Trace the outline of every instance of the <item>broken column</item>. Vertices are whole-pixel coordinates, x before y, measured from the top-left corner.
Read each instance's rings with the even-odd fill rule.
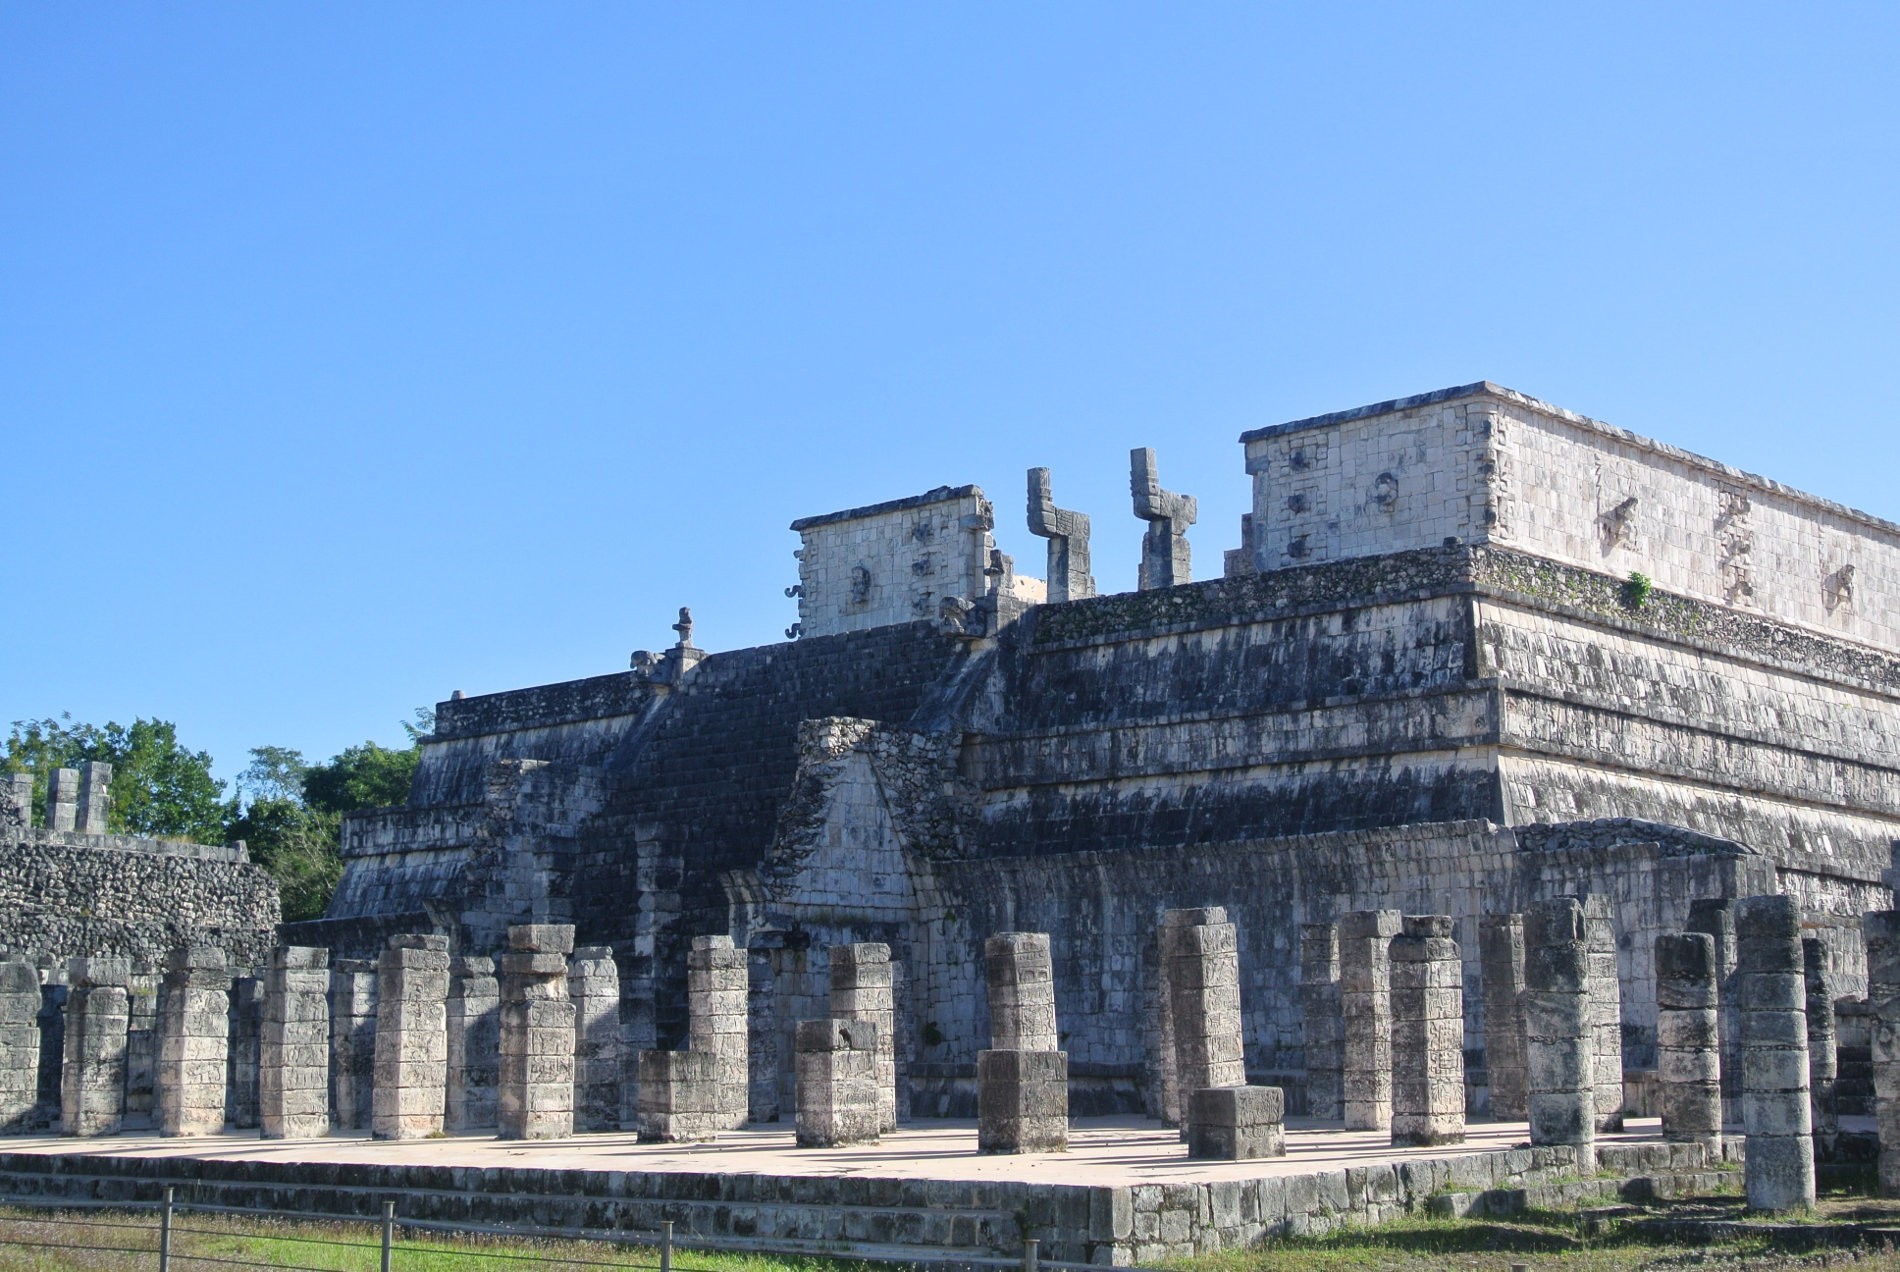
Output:
[[[81,833],[100,835],[108,834],[108,821],[113,767],[110,763],[88,760],[81,763],[75,811],[76,829]]]
[[[225,1126],[229,1037],[230,983],[223,951],[215,947],[187,946],[175,949],[168,958],[159,1005],[159,1036],[157,1082],[157,1108],[160,1133],[169,1136],[217,1135]]]
[[[1342,1088],[1345,1129],[1389,1131],[1391,1124],[1391,1031],[1389,965],[1389,941],[1401,931],[1401,914],[1394,909],[1350,913],[1339,919],[1340,982],[1344,1039]]]
[[[1490,1116],[1497,1120],[1514,1121],[1526,1118],[1525,1032],[1521,997],[1524,987],[1525,952],[1522,914],[1483,915],[1479,926],[1480,962],[1484,1016],[1484,1052]]]
[[[715,1129],[738,1129],[747,1124],[749,1108],[749,1035],[748,998],[750,986],[747,951],[735,947],[730,935],[694,936],[688,955],[689,1050],[713,1056]]]
[[[374,1139],[425,1139],[444,1131],[447,1060],[446,1005],[449,977],[448,937],[434,934],[405,934],[392,937],[379,960],[371,1128]]]
[[[1594,1092],[1598,1132],[1622,1130],[1624,1122],[1620,972],[1617,958],[1615,928],[1607,899],[1595,896],[1584,899],[1592,1021]]]
[[[576,1012],[574,1122],[576,1131],[597,1132],[619,1129],[621,1114],[620,1078],[622,1062],[620,1028],[620,979],[611,946],[598,945],[576,948],[568,973],[568,991]]]
[[[1191,561],[1187,530],[1198,519],[1197,499],[1165,490],[1160,485],[1155,451],[1151,447],[1131,450],[1131,489],[1136,517],[1147,522],[1138,580],[1140,591],[1168,587],[1191,582]]]
[[[1325,1121],[1342,1118],[1341,1097],[1344,1031],[1341,1002],[1337,928],[1331,923],[1314,923],[1301,926],[1301,983],[1302,1037],[1305,1060],[1308,1116]]]
[[[1839,1128],[1836,1092],[1838,1068],[1833,982],[1828,965],[1828,949],[1819,938],[1803,938],[1804,987],[1809,1055],[1809,1080],[1811,1121],[1818,1144],[1829,1148]]]
[[[840,1147],[878,1141],[882,1119],[883,1096],[878,1026],[866,1018],[834,1018],[799,1021],[795,1033],[795,1142],[802,1147]]]
[[[370,1125],[374,1067],[377,1002],[376,963],[369,960],[337,959],[330,972],[330,1110],[335,1127],[345,1130],[367,1130]]]
[[[1391,1138],[1395,1145],[1438,1145],[1462,1143],[1465,1138],[1462,961],[1449,915],[1404,916],[1401,933],[1389,944],[1389,994],[1391,1011],[1392,1087]]]
[[[991,1153],[1065,1152],[1068,1127],[1068,1058],[1058,1044],[1050,937],[1044,933],[999,933],[985,940],[985,967],[992,1047],[977,1054],[979,1152]]]
[[[1740,1124],[1741,1066],[1739,1044],[1740,1011],[1734,978],[1736,970],[1736,943],[1732,900],[1723,898],[1692,900],[1686,931],[1710,935],[1714,943],[1718,975],[1718,1025],[1721,1038],[1720,1055],[1724,1124]]]
[[[1870,1051],[1877,1138],[1879,1147],[1878,1168],[1880,1193],[1885,1196],[1900,1196],[1900,910],[1866,912],[1862,921],[1867,963]]]
[[[1587,1175],[1595,1172],[1595,1052],[1591,1026],[1587,939],[1583,909],[1574,897],[1563,897],[1530,906],[1524,915],[1527,1112],[1532,1145],[1567,1145],[1576,1148],[1578,1173]]]
[[[323,1136],[330,1126],[327,1088],[330,1033],[328,949],[288,946],[273,949],[264,982],[264,1011],[259,1053],[259,1108],[262,1139],[313,1138]]]
[[[1799,911],[1793,898],[1778,895],[1743,898],[1735,906],[1741,1024],[1743,1125],[1746,1134],[1745,1185],[1749,1209],[1779,1211],[1812,1206],[1816,1187],[1808,1081],[1807,1028]]]
[[[718,1059],[714,1052],[644,1049],[639,1052],[636,1097],[636,1133],[641,1142],[696,1142],[713,1140],[720,1129]]]
[[[453,961],[447,1010],[448,1044],[448,1071],[444,1126],[451,1132],[494,1128],[498,1122],[497,1101],[500,1041],[500,992],[493,959],[485,957],[459,957]],[[616,1104],[614,1121],[618,1125],[618,1108]]]
[[[121,1128],[129,1015],[128,983],[131,971],[127,958],[89,957],[68,960],[70,987],[64,1010],[64,1053],[61,1071],[61,1122],[63,1133],[70,1136],[94,1136],[114,1134]]]
[[[877,1102],[880,1133],[896,1130],[895,1010],[890,946],[880,943],[858,943],[831,947],[830,954],[829,1011],[834,1020],[860,1019],[875,1025],[874,1040],[877,1050]]]
[[[500,1139],[548,1139],[565,1137],[573,1132],[575,1025],[576,1012],[567,989],[567,956],[573,949],[573,925],[511,925],[508,933],[509,949],[503,958],[498,1107]]]
[[[32,805],[33,778],[30,773],[17,772],[0,776],[0,797],[11,810],[13,818],[22,829],[31,827],[33,822]],[[8,819],[0,816],[0,825]]]
[[[1049,468],[1030,468],[1028,472],[1028,526],[1032,533],[1047,540],[1047,601],[1058,602],[1095,596],[1095,582],[1090,572],[1090,520],[1086,514],[1059,508],[1053,502]]]
[[[78,770],[64,767],[55,770],[49,777],[47,797],[46,828],[51,831],[70,832],[75,830],[77,822],[77,805],[80,782]]]
[[[1661,934],[1655,940],[1657,1012],[1657,1068],[1664,1139],[1704,1144],[1711,1162],[1720,1160],[1722,1120],[1718,975],[1720,971],[1713,938],[1705,933]]]
[[[13,958],[0,962],[0,1135],[24,1134],[34,1127],[41,1043],[38,1016],[41,1004],[41,987],[36,969],[24,960]]]

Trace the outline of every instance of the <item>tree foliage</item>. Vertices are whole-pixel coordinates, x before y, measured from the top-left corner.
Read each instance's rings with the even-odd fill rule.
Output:
[[[35,808],[43,807],[51,773],[59,767],[76,767],[87,759],[113,764],[108,828],[113,832],[223,843],[225,808],[222,799],[224,784],[211,775],[212,757],[205,751],[194,752],[179,744],[173,722],[138,717],[129,727],[112,722],[103,727],[73,722],[69,713],[60,717],[12,722],[3,765],[6,770],[33,773]]]

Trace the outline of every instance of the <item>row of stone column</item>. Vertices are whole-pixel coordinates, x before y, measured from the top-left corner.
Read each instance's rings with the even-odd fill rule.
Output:
[[[45,826],[48,830],[103,835],[107,833],[113,765],[100,761],[85,761],[77,768],[58,768],[49,773],[45,809]],[[5,775],[5,786],[0,788],[0,797],[10,804],[22,825],[32,825],[32,773],[20,772]]]

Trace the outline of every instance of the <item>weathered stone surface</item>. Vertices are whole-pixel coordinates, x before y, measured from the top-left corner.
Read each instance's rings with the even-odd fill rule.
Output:
[[[863,1018],[830,1018],[799,1022],[795,1036],[796,1143],[803,1147],[840,1147],[878,1141],[882,1125],[882,1096],[877,1025]]]
[[[36,970],[21,959],[0,960],[0,1135],[22,1134],[35,1128],[41,1041],[38,1017],[41,1004],[41,986]]]
[[[1735,907],[1740,997],[1743,1126],[1747,1137],[1745,1184],[1749,1209],[1778,1211],[1811,1207],[1816,1194],[1809,1084],[1809,1063],[1800,914],[1794,898],[1779,895],[1742,898]]]
[[[1389,988],[1392,1023],[1391,1135],[1394,1145],[1436,1145],[1462,1143],[1465,1136],[1462,963],[1450,916],[1404,916],[1401,932],[1389,942]]]
[[[64,1055],[61,1070],[60,1104],[62,1133],[72,1136],[107,1136],[120,1130],[124,1106],[125,1062],[129,1016],[128,982],[131,974],[128,960],[113,956],[69,959],[67,971],[70,989],[64,1008]]]
[[[620,1080],[623,1065],[620,1011],[621,996],[618,969],[610,946],[586,946],[577,949],[568,970],[568,990],[576,1011],[575,1103],[575,1129],[583,1132],[619,1129],[622,1106]]]
[[[1339,920],[1340,980],[1344,1034],[1343,1103],[1346,1129],[1390,1131],[1392,1111],[1392,1056],[1389,943],[1401,931],[1402,915],[1396,910],[1350,912]]]
[[[339,959],[332,966],[330,974],[330,1107],[333,1124],[340,1130],[368,1131],[371,1123],[377,1016],[377,968],[373,960]]]
[[[689,1048],[713,1056],[713,1112],[718,1129],[737,1129],[747,1124],[749,1109],[749,1008],[750,980],[747,951],[735,948],[730,935],[696,936],[688,956]]]
[[[1149,524],[1144,537],[1138,584],[1141,590],[1167,588],[1191,582],[1191,555],[1186,530],[1198,520],[1198,504],[1194,498],[1161,489],[1154,449],[1138,447],[1131,452],[1131,486],[1135,516]]]
[[[897,1129],[894,978],[889,945],[878,943],[856,943],[832,948],[830,952],[830,1010],[833,1020],[863,1020],[874,1026],[872,1037],[877,1050],[876,1069],[876,1097],[879,1133]]]
[[[231,980],[222,951],[214,947],[180,947],[168,958],[159,1007],[159,1040],[157,1082],[158,1129],[167,1136],[215,1135],[225,1128],[228,1081]]]
[[[728,1117],[721,1109],[722,1097],[718,1054],[707,1051],[667,1051],[643,1050],[638,1057],[636,1131],[641,1142],[694,1142],[714,1139]]]
[[[449,996],[446,1007],[448,1050],[445,1126],[450,1133],[498,1127],[498,1098],[500,1051],[500,983],[495,974],[494,960],[486,957],[460,957],[452,962]]]
[[[1068,1135],[1068,1062],[1066,1054],[1058,1050],[991,1049],[978,1052],[978,1151],[984,1153],[1042,1153],[1066,1151]]]
[[[1310,923],[1301,926],[1300,1021],[1306,1073],[1307,1116],[1324,1120],[1343,1119],[1342,1093],[1344,1037],[1343,1007],[1341,1001],[1337,928],[1333,923]]]
[[[1838,1070],[1834,983],[1826,944],[1818,938],[1804,937],[1802,941],[1806,1020],[1808,1036],[1810,1105],[1813,1128],[1818,1144],[1829,1147],[1839,1128],[1837,1093]]]
[[[1666,1139],[1701,1143],[1714,1159],[1720,1155],[1722,1140],[1719,1008],[1719,965],[1714,938],[1703,933],[1658,936],[1655,946],[1658,1010],[1658,1075],[1663,1133]]]
[[[237,976],[229,983],[228,1034],[225,1101],[226,1121],[234,1129],[253,1129],[258,1127],[260,1118],[259,1087],[261,1044],[264,1016],[264,987],[261,979],[253,976]]]
[[[1030,468],[1028,472],[1028,527],[1032,533],[1049,541],[1047,553],[1047,600],[1053,603],[1089,597],[1095,595],[1095,581],[1090,571],[1090,519],[1086,514],[1059,508],[1054,505],[1049,468]]]
[[[1480,961],[1484,1011],[1484,1051],[1490,1115],[1496,1120],[1521,1120],[1527,1117],[1525,1030],[1523,1004],[1525,952],[1522,914],[1506,913],[1482,915],[1479,927]]]
[[[1278,1087],[1239,1086],[1195,1090],[1190,1097],[1187,1125],[1188,1155],[1190,1159],[1246,1160],[1284,1156],[1284,1092]]]
[[[1594,894],[1584,900],[1588,944],[1588,970],[1591,999],[1594,1087],[1598,1132],[1621,1130],[1624,1122],[1623,1055],[1624,1042],[1621,1003],[1621,976],[1618,962],[1616,932],[1611,908],[1607,900]]]
[[[540,924],[511,926],[508,936],[509,952],[503,957],[498,1104],[499,1136],[504,1139],[554,1139],[574,1133],[576,1011],[567,986],[567,955],[574,947],[572,926]]]
[[[377,1023],[375,1034],[371,1132],[376,1139],[426,1138],[444,1132],[448,1054],[446,1007],[449,987],[450,960],[447,937],[425,934],[406,934],[392,937],[378,964]]]
[[[1596,1106],[1595,1091],[1595,1052],[1591,1027],[1587,935],[1583,907],[1575,898],[1565,897],[1532,905],[1524,912],[1525,990],[1522,1000],[1526,1024],[1527,1102],[1532,1145],[1565,1145],[1575,1148],[1580,1169],[1587,1173],[1595,1169]]]
[[[325,949],[293,946],[274,950],[264,980],[264,1011],[259,1060],[260,1133],[263,1139],[315,1138],[326,1134],[330,1126],[328,1061],[331,1051],[329,952]]]
[[[1237,930],[1233,924],[1224,921],[1196,922],[1204,913],[1192,911],[1164,918],[1161,930],[1167,959],[1175,1074],[1180,1091],[1187,1095],[1205,1089],[1245,1085],[1245,1074],[1242,1042]]]

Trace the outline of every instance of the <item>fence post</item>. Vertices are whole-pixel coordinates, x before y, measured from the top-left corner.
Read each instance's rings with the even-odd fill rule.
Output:
[[[1022,1266],[1023,1272],[1038,1272],[1038,1261],[1039,1239],[1033,1237],[1024,1239],[1024,1245]]]
[[[380,1272],[391,1272],[395,1204],[393,1200],[385,1200],[383,1207]]]
[[[168,1186],[164,1189],[159,1240],[159,1272],[169,1272],[173,1214],[174,1189]]]
[[[674,1221],[667,1220],[662,1222],[662,1228],[660,1254],[660,1272],[671,1272],[673,1236]]]

